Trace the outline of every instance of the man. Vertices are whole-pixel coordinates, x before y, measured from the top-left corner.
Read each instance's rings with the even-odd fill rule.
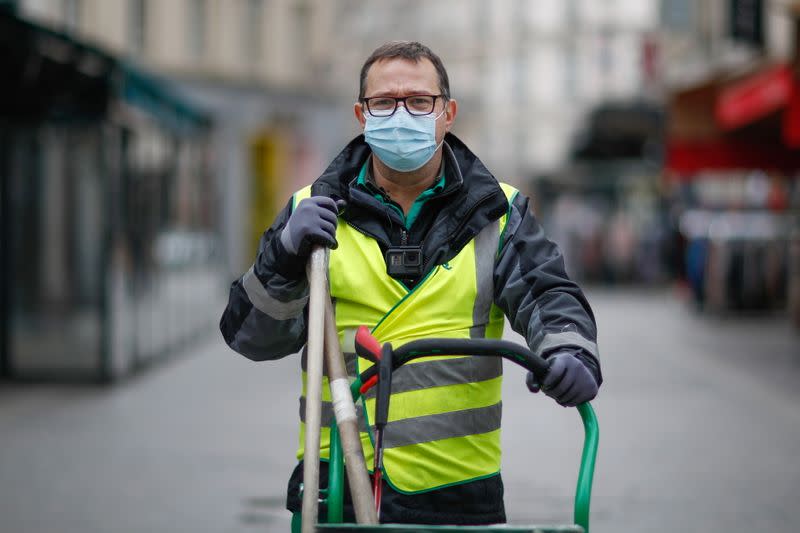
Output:
[[[221,331],[232,349],[254,360],[276,359],[301,350],[307,336],[305,310],[309,293],[304,267],[313,244],[331,246],[329,275],[337,325],[351,376],[371,363],[354,355],[353,334],[358,325],[368,325],[377,339],[397,346],[422,337],[497,338],[502,335],[504,314],[533,350],[550,361],[550,371],[541,388],[563,406],[572,406],[593,399],[601,382],[593,314],[579,287],[566,277],[560,250],[546,238],[528,207],[528,199],[495,179],[474,154],[450,132],[458,111],[442,61],[428,48],[416,42],[392,42],[377,48],[362,66],[355,116],[365,132],[349,143],[311,187],[298,191],[263,236],[254,266],[232,286],[229,303],[221,321]],[[500,421],[502,365],[500,358],[442,357],[415,361],[396,371],[385,441],[382,520],[386,522],[441,524],[485,524],[506,522],[500,471]],[[301,396],[300,463],[290,478],[287,508],[297,514],[301,505],[304,400]],[[369,466],[373,452],[368,425],[374,414],[374,397],[368,397],[361,412],[362,441]],[[321,457],[328,458],[330,397],[324,395]],[[527,385],[535,393],[540,386],[530,374]],[[321,463],[321,479],[326,481],[327,463]],[[352,509],[346,505],[346,518],[352,520]]]

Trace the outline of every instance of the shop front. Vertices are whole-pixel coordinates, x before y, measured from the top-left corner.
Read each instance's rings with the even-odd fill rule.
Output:
[[[205,116],[158,79],[107,52],[0,10],[0,138],[0,328],[0,376],[19,379],[114,380],[173,350],[203,329],[210,330],[212,312],[208,303],[218,301],[220,275],[216,266],[214,196],[210,172],[208,138],[211,125]]]
[[[668,108],[668,130],[664,178],[673,206],[673,221],[684,244],[684,274],[696,303],[705,309],[716,311],[770,310],[795,309],[799,304],[790,289],[799,281],[790,273],[798,270],[790,253],[793,241],[799,238],[800,188],[800,88],[792,67],[787,64],[765,64],[748,72],[734,76],[720,76],[671,94]]]

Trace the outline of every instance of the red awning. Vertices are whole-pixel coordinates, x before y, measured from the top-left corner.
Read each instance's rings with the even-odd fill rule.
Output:
[[[747,77],[733,82],[716,78],[696,87],[675,94],[670,102],[671,127],[666,149],[665,169],[689,179],[700,171],[758,169],[779,171],[789,173],[800,171],[800,116],[800,86],[790,66],[783,64],[763,68]]]
[[[720,93],[716,103],[715,110],[716,119],[721,128],[725,130],[732,130],[754,122],[778,111],[788,105],[792,94],[793,86],[793,77],[790,68],[786,65],[780,65],[762,71],[723,89]]]

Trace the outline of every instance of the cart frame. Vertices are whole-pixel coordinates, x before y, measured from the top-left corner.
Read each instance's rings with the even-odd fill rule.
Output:
[[[431,355],[494,355],[510,360],[540,376],[547,365],[540,357],[536,356],[525,347],[506,341],[435,339],[427,339],[409,343],[400,348],[405,355],[394,365],[399,366],[410,360]],[[577,406],[584,428],[584,440],[574,499],[573,514],[574,523],[582,528],[585,533],[589,533],[589,526],[591,495],[599,438],[599,427],[595,413],[589,402]],[[330,453],[328,488],[320,492],[323,497],[319,502],[327,504],[327,525],[320,528],[329,531],[357,530],[362,531],[411,531],[408,526],[394,526],[390,524],[374,526],[347,526],[343,524],[344,480],[344,461],[338,429],[335,419],[331,422]],[[379,365],[375,364],[356,378],[350,387],[354,402],[361,398],[361,387],[375,374]],[[426,526],[426,530],[437,531],[492,531],[484,527]],[[506,525],[502,531],[575,531],[574,526],[559,527],[510,529]],[[476,343],[483,344],[486,348],[470,350],[467,346],[477,346]],[[446,349],[437,348],[437,343],[443,343]]]

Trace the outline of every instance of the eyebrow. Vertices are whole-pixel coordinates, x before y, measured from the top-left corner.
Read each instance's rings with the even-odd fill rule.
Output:
[[[410,91],[403,96],[397,96],[397,93],[393,91],[378,92],[370,96],[365,96],[365,98],[382,97],[401,97],[417,95],[434,95],[439,93],[432,91],[416,89],[412,91]]]

